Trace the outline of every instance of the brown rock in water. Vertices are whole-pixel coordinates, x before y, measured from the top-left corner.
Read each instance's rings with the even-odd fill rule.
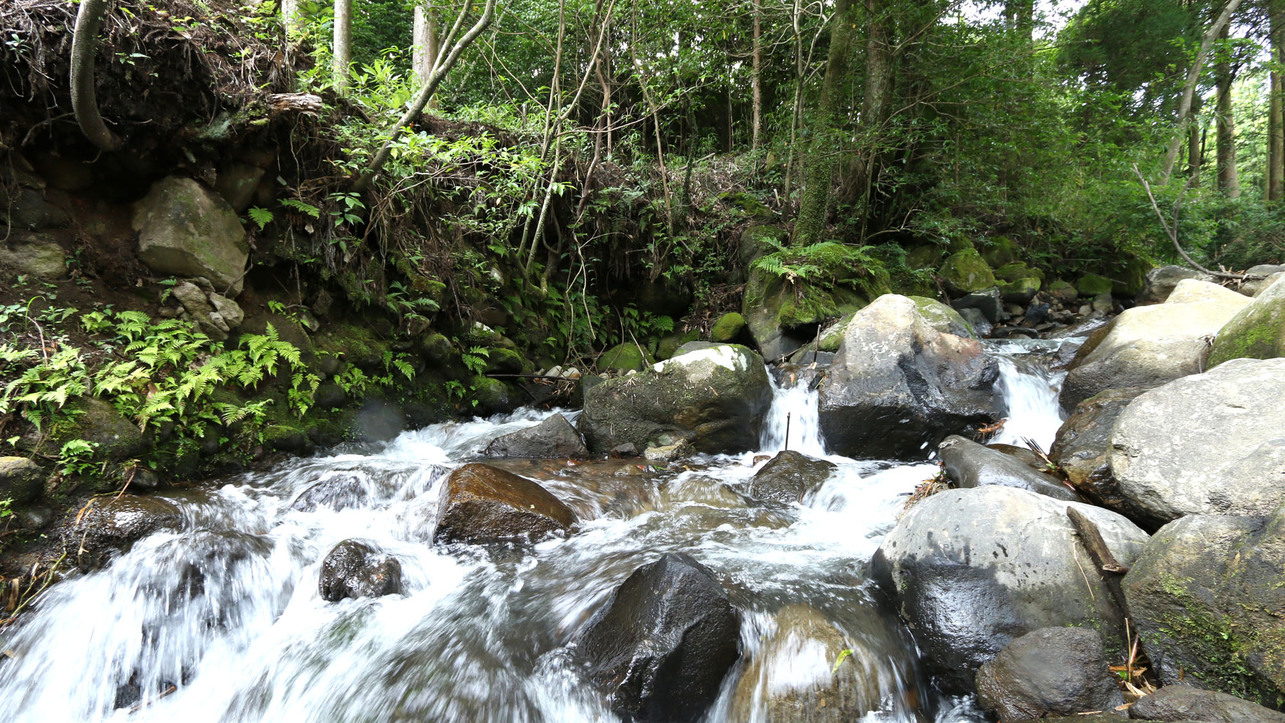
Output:
[[[749,496],[758,501],[789,506],[802,501],[804,497],[820,488],[837,466],[825,460],[815,459],[791,449],[779,453],[753,476],[748,489]]]
[[[397,559],[380,551],[365,543],[350,539],[338,543],[327,555],[323,561],[319,577],[319,591],[323,599],[334,602],[347,598],[378,597],[402,593],[402,582],[401,565]]]
[[[1050,714],[1068,715],[1081,712],[1111,710],[1125,702],[1109,670],[1101,633],[1088,628],[1062,627],[1035,630],[1014,640],[994,658],[980,667],[976,677],[978,700],[982,707],[1005,721],[1036,720]]]
[[[586,457],[589,453],[579,433],[562,414],[556,414],[534,426],[503,435],[492,441],[483,451],[485,457],[513,458],[545,458]]]
[[[541,486],[532,481],[509,472],[482,463],[472,463],[456,469],[447,480],[433,542],[483,543],[516,540],[534,540],[568,530],[579,521],[574,512]]]
[[[1108,458],[1110,434],[1116,420],[1127,405],[1147,388],[1141,387],[1129,387],[1117,389],[1109,389],[1079,403],[1074,412],[1059,429],[1049,456],[1063,471],[1072,485],[1096,504],[1129,515],[1131,510],[1113,478]]]
[[[67,531],[66,546],[76,557],[76,565],[82,569],[94,569],[105,564],[114,553],[124,553],[135,542],[160,530],[178,530],[182,525],[182,514],[174,504],[159,498],[135,495],[122,495],[114,498],[94,498],[84,509],[76,523]]]

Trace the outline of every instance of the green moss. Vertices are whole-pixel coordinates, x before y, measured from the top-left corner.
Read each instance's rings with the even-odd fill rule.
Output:
[[[940,264],[944,256],[944,251],[940,246],[929,244],[914,247],[906,253],[906,265],[912,269],[936,269]]]
[[[602,369],[610,369],[622,371],[640,371],[648,364],[654,363],[654,359],[644,355],[637,345],[632,342],[625,342],[611,348],[598,359],[598,366]]]
[[[1075,287],[1080,295],[1084,297],[1095,297],[1105,293],[1111,293],[1114,286],[1113,282],[1109,279],[1101,275],[1089,273],[1083,276],[1076,282]]]
[[[1012,303],[1028,303],[1040,289],[1041,285],[1040,279],[1032,277],[1027,277],[1004,283],[999,285],[999,289],[1005,301]]]
[[[486,371],[490,373],[521,373],[529,367],[524,357],[515,350],[502,347],[492,347],[487,358]]]
[[[745,331],[746,322],[743,316],[736,312],[730,312],[719,318],[712,328],[710,334],[710,339],[715,342],[732,342]]]
[[[1135,255],[1128,255],[1113,282],[1113,291],[1116,295],[1128,297],[1136,296],[1142,292],[1146,285],[1146,274],[1155,267],[1149,260]]]
[[[921,314],[930,326],[940,332],[964,337],[977,338],[976,330],[953,308],[937,300],[925,297],[911,296],[910,299],[915,302]]]
[[[699,339],[699,331],[694,329],[681,333],[672,333],[659,340],[655,354],[657,360],[666,360],[673,357],[678,348],[687,343]]]
[[[963,294],[981,291],[996,286],[995,278],[990,266],[974,248],[955,253],[948,257],[938,273],[947,289],[954,293]]]
[[[1036,278],[1042,282],[1045,278],[1045,273],[1040,269],[1031,268],[1021,261],[1005,264],[996,269],[994,274],[997,279],[1005,281],[1014,281],[1025,278]]]
[[[1013,240],[1006,236],[995,236],[983,242],[983,250],[982,255],[986,262],[993,267],[998,267],[1018,261],[1020,248]]]
[[[1046,290],[1049,294],[1058,298],[1071,299],[1075,298],[1079,293],[1073,285],[1066,281],[1061,279],[1056,279],[1047,285]]]
[[[382,368],[384,353],[389,350],[388,344],[377,337],[369,327],[350,323],[340,323],[330,325],[316,335],[314,342],[317,348],[337,356],[346,361],[364,369]]]
[[[1261,296],[1240,312],[1219,331],[1210,354],[1209,365],[1214,366],[1234,358],[1250,358],[1265,359],[1285,356],[1285,295],[1275,294],[1271,297]]]

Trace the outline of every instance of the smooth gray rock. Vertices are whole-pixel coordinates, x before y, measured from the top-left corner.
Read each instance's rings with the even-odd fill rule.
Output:
[[[1214,515],[1191,515],[1166,525],[1154,535],[1123,580],[1123,588],[1143,646],[1160,680],[1166,685],[1184,683],[1227,693],[1279,710],[1285,702],[1285,618],[1285,507],[1268,518]]]
[[[740,345],[719,345],[680,354],[634,375],[605,380],[585,391],[584,407],[579,422],[590,450],[598,454],[627,443],[638,449],[667,446],[685,440],[699,453],[734,453],[756,448],[763,419],[772,399],[771,386],[761,356]]]
[[[1110,436],[1116,420],[1130,402],[1146,390],[1138,387],[1120,389],[1109,389],[1079,403],[1072,414],[1059,429],[1049,454],[1075,488],[1096,504],[1129,516],[1134,515],[1134,510],[1120,493],[1109,463]]]
[[[1124,311],[1108,326],[1094,333],[1080,349],[1071,365],[1060,396],[1061,404],[1068,409],[1105,389],[1129,387],[1154,387],[1201,371],[1214,335],[1241,309],[1250,303],[1246,297],[1213,284],[1194,280],[1181,281],[1164,304],[1137,307]]]
[[[1190,514],[1268,514],[1285,502],[1285,358],[1263,360],[1233,359],[1203,374],[1183,378],[1144,393],[1131,402],[1118,417],[1111,435],[1109,463],[1122,494],[1141,517],[1156,525]]]
[[[1240,293],[1252,297],[1256,297],[1281,274],[1285,272],[1285,265],[1269,264],[1259,264],[1246,270],[1247,279],[1242,284],[1239,289]]]
[[[913,299],[892,294],[882,296],[856,314],[846,328],[842,345],[819,391],[820,426],[829,447],[842,455],[879,458],[924,456],[926,450],[949,434],[967,431],[991,420],[995,412],[992,387],[999,374],[995,360],[985,353],[979,341],[941,332],[928,322]]]
[[[1102,630],[1112,655],[1119,654],[1124,622],[1102,578],[1084,574],[1088,559],[1065,513],[1070,505],[1095,522],[1115,558],[1129,566],[1147,541],[1147,534],[1119,514],[1085,504],[1064,502],[1016,488],[988,486],[965,490],[952,489],[928,497],[911,508],[882,542],[871,563],[873,576],[889,596],[917,639],[924,667],[951,692],[971,692],[976,670],[1015,638],[1042,627],[1087,626]]]
[[[1153,304],[1165,302],[1178,284],[1183,280],[1190,279],[1212,282],[1212,278],[1198,271],[1182,266],[1168,265],[1155,268],[1147,272],[1143,289],[1137,297],[1137,304]]]
[[[483,451],[483,456],[503,458],[571,458],[588,456],[588,451],[579,433],[562,414],[555,414],[536,425],[501,436],[490,442]]]
[[[953,434],[938,445],[939,456],[948,476],[961,488],[971,488],[994,485],[1023,489],[1054,498],[1069,501],[1079,501],[1079,497],[1054,477],[1036,470],[1017,458]]]
[[[993,326],[1008,317],[1004,310],[1003,299],[997,287],[983,291],[967,294],[952,301],[951,306],[961,313],[966,309],[972,308],[978,310]]]
[[[1004,721],[1036,720],[1048,715],[1073,714],[1081,712],[1110,710],[1125,703],[1120,689],[1109,669],[1101,633],[1088,628],[1062,627],[1039,629],[1015,639],[994,658],[981,666],[976,677],[977,696],[981,707]]]
[[[8,241],[0,244],[0,266],[8,267],[21,274],[26,274],[53,281],[67,278],[66,254],[60,245],[49,237],[39,234],[13,231]]]
[[[248,245],[244,231],[235,212],[222,197],[209,191],[191,178],[169,177],[154,184],[146,197],[136,204],[133,219],[133,229],[139,233],[139,259],[157,273],[188,277],[208,278],[220,293],[227,291],[233,298],[240,292],[242,275],[248,258]]]
[[[1204,723],[1285,723],[1285,714],[1264,707],[1227,694],[1195,688],[1187,685],[1166,685],[1154,693],[1138,700],[1130,709],[1131,717],[1159,721],[1200,721]]]

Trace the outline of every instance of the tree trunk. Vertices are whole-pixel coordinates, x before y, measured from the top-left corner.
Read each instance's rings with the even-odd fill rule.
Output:
[[[1230,0],[1204,35],[1199,50],[1188,72],[1178,110],[1178,127],[1170,143],[1159,183],[1166,184],[1171,177],[1180,148],[1186,135],[1186,129],[1190,121],[1194,92],[1206,57],[1214,41],[1228,24],[1232,15],[1242,0]]]
[[[857,176],[853,186],[859,195],[863,195],[877,173],[877,160],[880,153],[880,132],[889,115],[894,75],[894,61],[883,0],[865,0],[867,31],[866,56],[866,86],[860,122],[866,147],[858,158]]]
[[[794,95],[791,114],[790,136],[784,182],[784,194],[788,204],[792,195],[797,143],[797,135],[801,120],[803,96],[803,85],[805,78],[805,63],[801,32],[801,0],[794,0],[791,18],[795,50],[795,72]]]
[[[107,128],[97,108],[94,70],[98,36],[107,8],[107,0],[82,0],[77,15],[72,44],[70,78],[73,112],[82,132],[95,146],[106,151],[117,151],[122,145],[121,140]]]
[[[1188,167],[1187,172],[1189,179],[1189,185],[1196,188],[1199,184],[1199,178],[1203,162],[1203,143],[1201,129],[1198,123],[1193,122],[1189,125],[1187,142],[1188,160]],[[1192,114],[1193,120],[1199,116],[1199,101]]]
[[[762,0],[754,0],[753,5],[752,74],[752,115],[751,152],[759,149],[762,121],[762,94],[761,77],[762,55],[761,32]]]
[[[438,55],[438,26],[436,9],[432,7],[429,0],[418,0],[414,8],[413,49],[413,66],[420,88],[428,83]]]
[[[1230,61],[1229,52],[1225,47],[1218,54],[1215,66],[1217,92],[1216,105],[1216,144],[1217,188],[1228,198],[1239,198],[1239,187],[1236,161],[1234,123],[1231,94],[1235,74]],[[1229,30],[1225,25],[1219,37],[1225,42],[1229,37]]]
[[[282,18],[283,24],[285,28],[287,37],[293,38],[301,33],[303,29],[303,20],[300,14],[300,6],[301,0],[282,0],[281,4]]]
[[[1270,76],[1268,163],[1266,190],[1266,200],[1271,201],[1280,201],[1285,194],[1285,103],[1282,98],[1285,93],[1285,79],[1279,71],[1272,70]],[[1270,34],[1269,39],[1273,59],[1277,65],[1285,61],[1285,0],[1273,0],[1269,5]]]
[[[351,6],[352,0],[335,0],[334,7],[333,64],[333,85],[337,93],[344,95],[347,91],[349,79],[349,67],[351,63]]]
[[[808,155],[803,171],[803,187],[798,216],[793,233],[792,244],[807,245],[820,241],[827,218],[834,172],[838,155],[835,130],[840,120],[839,115],[849,75],[849,60],[855,24],[850,0],[837,0],[830,30],[830,49],[820,98],[811,123]]]

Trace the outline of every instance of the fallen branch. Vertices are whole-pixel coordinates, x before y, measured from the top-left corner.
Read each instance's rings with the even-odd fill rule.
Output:
[[[1190,179],[1180,193],[1178,200],[1175,202],[1172,223],[1167,220],[1158,205],[1150,185],[1140,171],[1135,163],[1132,168],[1139,179],[1162,226],[1180,256],[1196,269],[1206,274],[1217,277],[1241,280],[1246,278],[1246,274],[1235,274],[1210,270],[1199,264],[1183,249],[1178,240],[1177,230],[1178,218],[1182,201],[1182,196],[1190,187],[1191,183]]]

